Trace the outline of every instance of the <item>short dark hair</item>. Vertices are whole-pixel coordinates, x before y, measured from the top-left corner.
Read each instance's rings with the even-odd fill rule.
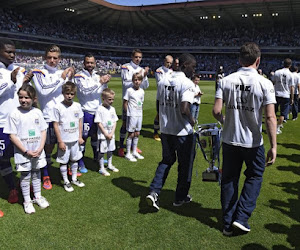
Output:
[[[142,55],[142,51],[139,49],[134,49],[131,54],[131,58],[132,57],[136,54],[134,53],[141,53]]]
[[[182,68],[184,64],[184,63],[188,62],[189,63],[196,61],[195,57],[192,55],[188,53],[183,53],[185,54],[181,54],[178,59],[179,59],[179,67]]]
[[[298,67],[295,65],[291,67],[291,72],[298,72]]]
[[[0,38],[0,49],[4,49],[5,45],[10,45],[15,47],[15,45],[13,41],[6,38]]]
[[[67,92],[68,91],[74,91],[75,93],[77,92],[77,88],[75,84],[76,83],[70,82],[72,81],[67,81],[66,83],[62,85],[62,92],[63,94]]]
[[[196,79],[197,78],[201,79],[200,78],[200,75],[198,74],[194,74],[191,79],[192,81]]]
[[[93,54],[91,53],[87,53],[84,57],[84,62],[86,58],[89,58],[94,57],[95,58]]]
[[[261,52],[259,47],[256,43],[252,42],[248,42],[243,45],[242,46],[240,49],[239,59],[242,66],[248,67],[249,66],[255,63],[256,60],[261,56]]]
[[[290,58],[286,58],[284,61],[284,67],[286,68],[291,66],[292,64],[292,60]]]

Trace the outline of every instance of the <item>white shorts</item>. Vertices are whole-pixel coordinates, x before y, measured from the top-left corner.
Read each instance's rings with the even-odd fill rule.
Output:
[[[46,158],[31,158],[29,162],[18,164],[16,164],[16,170],[19,172],[27,171],[31,171],[33,169],[40,169],[46,166],[47,164]]]
[[[114,151],[116,147],[115,146],[115,140],[114,138],[110,140],[99,140],[98,142],[98,146],[97,150],[101,153],[106,153],[110,151]]]
[[[140,131],[142,127],[142,117],[127,116],[126,126],[126,130],[129,132],[133,132]]]
[[[80,146],[78,141],[75,142],[65,143],[66,147],[66,151],[63,151],[58,148],[57,156],[56,160],[58,163],[67,164],[69,161],[70,160],[74,162],[78,161],[79,160],[83,157],[82,152],[80,149]]]

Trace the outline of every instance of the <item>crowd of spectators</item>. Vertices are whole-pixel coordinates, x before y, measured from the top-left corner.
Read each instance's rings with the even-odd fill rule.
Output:
[[[254,29],[250,27],[226,28],[214,28],[212,31],[211,27],[202,28],[197,31],[193,30],[175,30],[173,29],[160,31],[150,32],[127,30],[113,30],[107,27],[99,27],[99,25],[79,24],[51,18],[46,18],[42,15],[31,15],[27,13],[20,13],[12,9],[0,9],[0,30],[6,31],[17,32],[34,35],[46,36],[54,38],[61,38],[89,42],[119,46],[158,46],[162,47],[175,46],[239,46],[247,41],[251,41],[255,42],[261,46],[300,46],[300,27],[289,27],[285,26],[271,28],[273,29],[263,27]]]
[[[71,23],[56,19],[50,19],[38,15],[32,16],[28,13],[24,13],[18,12],[12,9],[4,9],[0,8],[0,31],[6,31],[25,34],[44,36],[52,39],[57,38],[68,39],[74,41],[83,41],[87,43],[106,44],[116,46],[125,46],[140,47],[153,46],[157,47],[192,46],[234,46],[238,47],[243,43],[247,41],[253,41],[257,43],[261,46],[300,46],[300,29],[289,27],[278,27],[271,29],[260,28],[254,29],[247,28],[233,29],[227,29],[215,28],[213,31],[209,28],[200,30],[196,32],[193,30],[179,31],[173,30],[167,31],[143,32],[128,30],[113,30],[103,27],[96,27],[85,24]],[[236,54],[195,54],[198,63],[197,72],[214,72],[221,64],[227,74],[236,71],[239,66]],[[95,51],[95,56],[97,60],[97,69],[102,73],[107,73],[118,74],[120,71],[120,66],[128,61],[130,54],[111,51]],[[62,69],[73,65],[78,71],[82,66],[82,57],[87,52],[80,49],[65,47],[62,52],[80,54],[81,57],[64,56],[61,62]],[[276,56],[263,56],[261,67],[266,75],[279,68],[284,58]],[[143,66],[149,66],[153,75],[156,68],[162,65],[164,55],[151,53],[153,54],[144,54]],[[43,64],[43,59],[42,55],[28,55],[20,54],[17,58],[17,63],[31,66]],[[30,47],[25,45],[25,49],[33,50],[45,45],[34,45]]]

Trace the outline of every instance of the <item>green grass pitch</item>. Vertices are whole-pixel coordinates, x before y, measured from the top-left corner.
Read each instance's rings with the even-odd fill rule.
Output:
[[[222,224],[220,201],[220,188],[217,183],[202,182],[201,175],[208,165],[198,149],[194,164],[193,177],[190,193],[194,202],[176,208],[172,206],[177,177],[177,165],[173,165],[160,197],[160,212],[154,213],[147,206],[145,198],[158,163],[161,159],[161,145],[153,139],[153,121],[156,113],[155,108],[156,85],[154,79],[150,79],[150,87],[145,92],[143,126],[138,146],[143,150],[144,160],[133,163],[113,155],[113,164],[120,169],[120,173],[112,173],[110,177],[101,176],[98,172],[98,165],[92,159],[92,151],[90,145],[87,146],[85,162],[89,172],[80,178],[87,186],[83,188],[74,187],[75,192],[67,193],[63,188],[58,165],[54,160],[50,173],[53,184],[53,190],[42,190],[42,195],[46,197],[50,203],[50,207],[44,210],[37,207],[34,215],[25,215],[22,204],[23,200],[20,194],[20,203],[11,205],[7,201],[7,189],[2,178],[0,178],[0,208],[6,214],[0,220],[0,249],[148,249],[295,249],[300,248],[300,160],[299,127],[300,119],[284,124],[283,133],[278,136],[278,154],[276,164],[266,169],[261,193],[255,210],[249,221],[252,230],[249,234],[232,237],[224,237],[221,232]],[[200,88],[204,93],[200,107],[199,124],[215,122],[211,112],[214,100],[214,82],[200,81]],[[113,78],[108,86],[116,92],[114,106],[118,114],[121,115],[121,78]],[[120,119],[116,131],[116,140],[119,140],[119,129],[121,125]],[[269,148],[268,140],[264,131],[265,149]],[[16,180],[20,177],[16,172]],[[242,172],[241,185],[244,178]]]

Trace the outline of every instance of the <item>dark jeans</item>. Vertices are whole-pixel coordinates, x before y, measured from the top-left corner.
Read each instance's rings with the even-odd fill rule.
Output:
[[[191,182],[194,154],[193,140],[194,138],[192,134],[185,136],[178,136],[165,134],[161,134],[162,149],[162,153],[163,159],[159,164],[156,170],[155,176],[150,186],[150,192],[154,191],[159,195],[163,186],[168,175],[169,171],[171,167],[175,162],[178,157],[178,175],[176,192],[175,196],[175,200],[183,200],[188,194],[190,188]]]
[[[230,228],[233,222],[237,220],[240,222],[247,222],[256,206],[256,201],[259,195],[263,178],[262,178],[265,168],[265,158],[263,145],[255,148],[245,148],[237,146],[234,146],[223,143],[223,165],[221,185],[221,200],[223,215],[224,228]],[[244,161],[246,165],[246,170],[243,172],[246,177],[242,191],[238,199],[238,189],[241,170]]]
[[[298,94],[294,94],[294,102],[292,106],[292,119],[293,119],[297,118],[298,114],[298,100],[299,102],[298,98]]]

